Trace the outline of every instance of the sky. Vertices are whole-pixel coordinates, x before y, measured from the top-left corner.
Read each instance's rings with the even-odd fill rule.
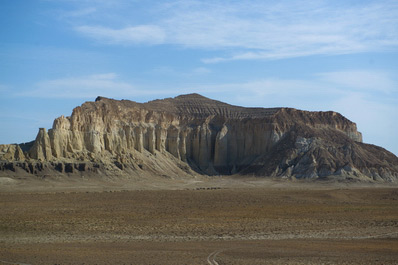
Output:
[[[143,102],[190,93],[198,93],[210,98],[236,105],[251,107],[288,107],[313,111],[337,111],[355,123],[362,134],[364,142],[381,146],[398,156],[398,1],[378,0],[318,0],[249,0],[245,1],[223,0],[203,1],[107,0],[1,0],[0,8],[0,144],[34,141],[39,127],[51,128],[54,119],[62,115],[70,116],[74,107],[99,96]]]

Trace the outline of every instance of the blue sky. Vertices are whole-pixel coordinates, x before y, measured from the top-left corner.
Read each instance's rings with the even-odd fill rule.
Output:
[[[263,107],[290,107],[307,110],[337,111],[356,123],[364,138],[364,142],[379,145],[398,155],[397,124],[398,104],[398,1],[331,1],[264,1],[221,1],[59,0],[2,0],[0,6],[0,143],[18,143],[34,140],[39,127],[51,128],[53,120],[60,115],[70,116],[73,108],[100,95],[118,99],[128,99],[140,102],[194,92],[235,105]]]

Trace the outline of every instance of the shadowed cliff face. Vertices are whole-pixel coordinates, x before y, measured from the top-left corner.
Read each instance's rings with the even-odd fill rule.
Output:
[[[80,171],[79,167],[89,170],[96,164],[98,170],[114,174],[143,171],[156,174],[194,174],[193,171],[203,174],[252,174],[264,176],[299,178],[326,178],[331,176],[343,178],[384,181],[396,181],[398,174],[398,158],[382,148],[362,144],[362,138],[354,123],[335,112],[311,112],[285,108],[245,108],[231,105],[206,98],[197,94],[191,94],[141,104],[126,100],[121,101],[99,97],[93,102],[88,102],[74,109],[71,117],[57,117],[51,130],[40,129],[34,144],[26,154],[27,158],[10,154],[8,157],[18,157],[21,162],[28,163],[39,161],[50,169],[57,166],[60,173],[65,173],[66,164],[72,164],[72,172]]]

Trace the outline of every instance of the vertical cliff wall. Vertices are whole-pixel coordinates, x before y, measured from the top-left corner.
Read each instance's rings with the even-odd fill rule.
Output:
[[[249,173],[253,174],[316,177],[333,174],[350,163],[356,169],[355,165],[346,159],[340,163],[336,163],[325,170],[318,168],[317,158],[309,158],[308,167],[315,168],[310,173],[299,158],[307,153],[310,148],[304,153],[302,145],[314,145],[324,139],[337,138],[334,142],[352,146],[361,146],[362,138],[354,123],[335,112],[311,112],[285,108],[264,109],[260,108],[244,108],[208,99],[196,94],[191,94],[163,100],[157,100],[142,104],[126,100],[119,101],[100,97],[94,102],[88,102],[74,109],[70,117],[61,116],[55,120],[51,130],[40,129],[33,146],[26,155],[31,159],[41,161],[58,161],[69,163],[76,161],[89,161],[101,164],[118,162],[119,168],[127,168],[135,163],[135,158],[145,155],[154,157],[158,154],[172,156],[176,160],[187,164],[197,172],[210,175],[219,174]],[[371,178],[373,173],[369,171],[367,175]],[[391,173],[389,178],[393,179],[395,175]],[[343,151],[336,149],[336,154]],[[290,143],[285,142],[292,137]],[[374,172],[379,170],[375,167]],[[393,172],[390,167],[389,172]]]

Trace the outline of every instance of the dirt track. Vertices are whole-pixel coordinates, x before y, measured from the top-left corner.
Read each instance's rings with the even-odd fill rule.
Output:
[[[303,187],[283,188],[265,186],[249,188],[225,187],[215,189],[194,187],[190,189],[174,190],[138,190],[106,192],[24,192],[20,193],[10,192],[0,194],[0,261],[30,264],[210,264],[306,264],[395,264],[398,259],[398,188],[375,188]]]

